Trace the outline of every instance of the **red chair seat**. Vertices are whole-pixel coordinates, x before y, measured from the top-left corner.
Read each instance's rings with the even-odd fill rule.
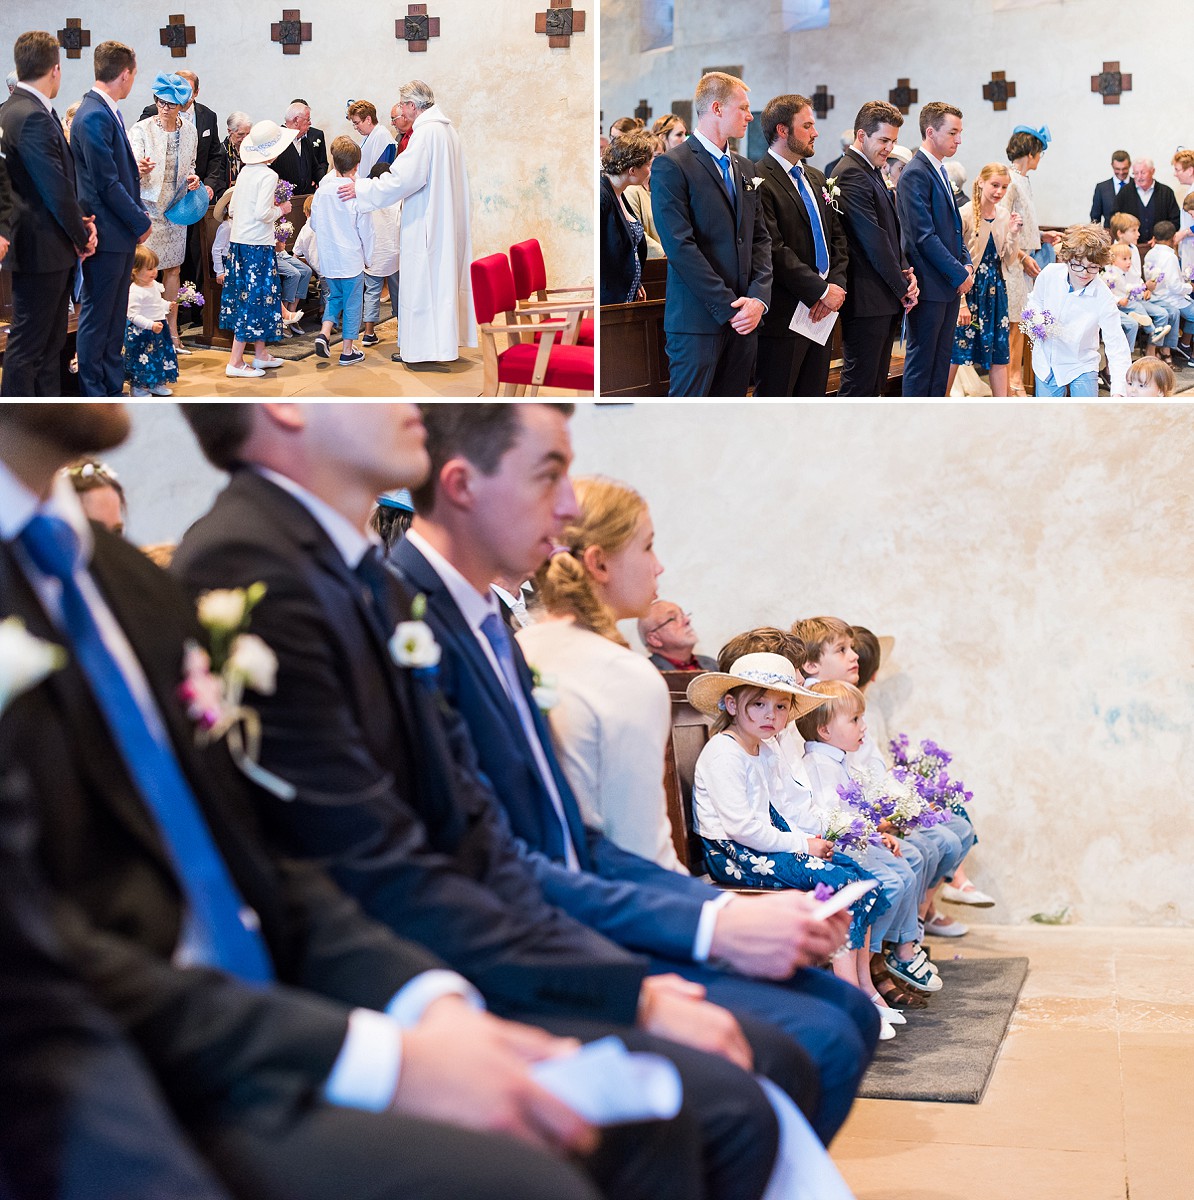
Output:
[[[585,391],[594,390],[594,352],[592,346],[553,346],[542,386]],[[520,343],[498,353],[498,374],[500,383],[530,384],[539,348],[534,343]]]

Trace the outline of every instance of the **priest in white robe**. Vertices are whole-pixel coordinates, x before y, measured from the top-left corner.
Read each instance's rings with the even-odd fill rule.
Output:
[[[408,148],[393,162],[389,173],[373,180],[343,180],[338,193],[344,200],[355,195],[363,211],[382,208],[403,200],[400,243],[399,302],[400,351],[392,359],[410,364],[455,361],[461,345],[477,346],[471,287],[471,247],[468,182],[458,134],[435,101],[431,87],[418,79],[403,85],[399,92],[399,108],[414,120]]]

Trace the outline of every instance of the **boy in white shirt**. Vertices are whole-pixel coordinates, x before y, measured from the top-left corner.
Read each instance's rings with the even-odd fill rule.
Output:
[[[1159,352],[1162,360],[1172,365],[1175,350],[1183,365],[1191,361],[1188,338],[1185,351],[1178,345],[1179,329],[1184,324],[1187,333],[1194,329],[1194,299],[1191,300],[1192,286],[1184,277],[1174,246],[1176,227],[1171,221],[1159,221],[1154,228],[1154,245],[1144,259],[1144,275],[1151,288],[1155,302],[1166,309],[1172,327]]]
[[[354,365],[365,361],[365,355],[353,346],[360,330],[363,307],[365,265],[375,252],[371,214],[359,211],[356,200],[341,201],[336,190],[342,179],[356,179],[361,150],[351,138],[341,136],[332,141],[331,153],[334,170],[321,180],[313,198],[310,225],[318,239],[320,270],[328,295],[320,333],[315,340],[316,355],[323,358],[331,357],[328,341],[337,315],[342,319],[343,343],[338,365]]]
[[[1142,262],[1138,247],[1140,232],[1140,221],[1136,216],[1125,213],[1115,213],[1110,217],[1109,229],[1113,244],[1126,243],[1131,249],[1133,273],[1142,275]]]

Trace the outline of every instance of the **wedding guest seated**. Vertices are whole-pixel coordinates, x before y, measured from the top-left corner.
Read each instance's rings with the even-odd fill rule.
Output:
[[[642,268],[649,256],[644,225],[625,203],[624,192],[633,184],[645,185],[650,179],[652,161],[656,153],[656,138],[642,131],[631,131],[613,140],[602,155],[601,194],[601,290],[600,301],[602,305],[627,303],[645,299],[645,292],[641,286]]]
[[[1177,229],[1175,224],[1169,221],[1158,221],[1154,228],[1154,244],[1145,257],[1144,264],[1145,281],[1151,289],[1153,301],[1165,309],[1171,328],[1159,350],[1160,357],[1172,366],[1189,364],[1194,356],[1191,351],[1190,336],[1194,328],[1194,284],[1185,279],[1174,246]],[[1179,345],[1179,333],[1183,336]]]
[[[637,629],[640,639],[649,652],[649,661],[661,671],[707,671],[718,669],[715,660],[709,656],[695,654],[695,647],[699,639],[691,621],[691,616],[673,602],[660,599],[654,601],[645,616],[639,619]]]
[[[124,490],[115,471],[105,463],[96,459],[84,458],[67,468],[66,474],[88,519],[98,523],[116,534],[123,536],[127,518],[127,504]]]
[[[658,231],[655,224],[648,178],[644,183],[633,183],[627,186],[622,195],[623,200],[630,213],[639,220],[643,227],[647,246],[647,257],[657,259],[666,257],[658,236]],[[663,139],[654,135],[655,139],[653,158],[657,158],[666,152]]]
[[[673,113],[668,113],[655,120],[651,131],[658,137],[662,139],[664,153],[669,151],[684,143],[689,133],[684,122],[679,116]]]

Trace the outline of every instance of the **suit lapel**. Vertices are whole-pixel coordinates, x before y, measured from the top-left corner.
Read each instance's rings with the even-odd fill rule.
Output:
[[[687,145],[691,147],[693,153],[715,183],[717,189],[730,212],[734,217],[734,205],[726,191],[724,180],[720,168],[711,155],[695,138],[689,138]],[[733,178],[734,155],[730,155],[731,173]],[[741,182],[735,179],[736,191],[741,191]],[[742,207],[739,196],[739,213]]]

